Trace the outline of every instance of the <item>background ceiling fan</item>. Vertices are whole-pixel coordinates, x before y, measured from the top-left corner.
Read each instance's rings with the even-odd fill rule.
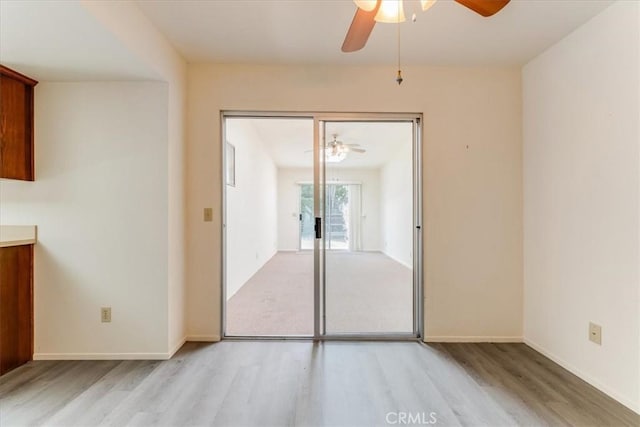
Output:
[[[361,154],[366,152],[366,150],[361,148],[359,144],[346,144],[341,141],[337,140],[338,135],[333,133],[332,137],[334,138],[330,141],[328,141],[323,149],[325,154],[325,161],[329,163],[338,163],[344,160],[347,156],[347,154],[352,152]],[[308,150],[305,152],[311,152],[314,150]]]
[[[353,52],[362,49],[365,45],[376,23],[381,22],[397,23],[405,21],[403,6],[403,0],[354,0],[357,6],[357,10],[351,24],[342,46],[342,52]],[[511,0],[454,0],[457,2],[479,14],[485,17],[492,16],[502,9]],[[429,9],[437,0],[420,0],[420,4],[423,11]]]
[[[360,146],[359,144],[346,144],[341,141],[337,141],[337,133],[333,135],[333,140],[326,144],[326,150],[332,154],[337,154],[342,152],[347,153],[349,152],[364,153],[367,151],[361,148],[356,148]]]
[[[364,153],[367,151],[359,147],[359,144],[345,144],[341,141],[337,141],[337,134],[333,134],[333,140],[325,144],[325,161],[329,163],[338,163],[342,161],[346,158],[347,154],[351,152],[358,153]]]

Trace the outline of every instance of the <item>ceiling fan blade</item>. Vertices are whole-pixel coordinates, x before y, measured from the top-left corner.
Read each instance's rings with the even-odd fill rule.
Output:
[[[364,47],[376,23],[375,19],[374,19],[381,4],[381,0],[378,0],[375,8],[370,11],[366,11],[358,7],[357,9],[342,46],[342,51],[346,53],[358,51]]]
[[[348,151],[360,153],[365,153],[366,151],[367,150],[356,148],[349,148]]]
[[[345,146],[352,147],[357,147],[361,145],[359,144],[351,143],[349,144],[344,144]]]
[[[485,17],[488,17],[493,15],[500,11],[511,0],[454,0],[457,2],[479,14]]]

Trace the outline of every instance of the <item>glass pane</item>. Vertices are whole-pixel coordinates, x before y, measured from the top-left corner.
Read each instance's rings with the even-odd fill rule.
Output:
[[[313,184],[301,184],[300,187],[300,248],[303,250],[313,250],[314,246],[315,233],[314,226],[314,205]]]
[[[329,184],[326,189],[327,211],[325,218],[327,247],[329,249],[348,249],[348,232],[349,210],[349,193],[347,185],[335,184]]]
[[[225,332],[227,336],[312,336],[314,326],[314,268],[313,251],[299,249],[313,249],[313,168],[313,120],[290,118],[226,118],[225,123],[225,134],[228,144],[234,147],[234,156],[227,158],[229,170],[234,170],[234,181],[226,184],[226,217],[225,288],[226,293]]]
[[[325,255],[325,325],[327,334],[409,334],[414,332],[413,311],[413,177],[412,170],[413,124],[409,122],[326,122],[324,143],[325,155],[325,191],[326,201],[324,205],[325,225],[324,241]]]

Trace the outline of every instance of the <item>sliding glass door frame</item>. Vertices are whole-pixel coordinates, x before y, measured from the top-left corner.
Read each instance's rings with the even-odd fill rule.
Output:
[[[418,340],[424,337],[423,258],[423,234],[422,159],[422,113],[344,113],[220,111],[221,199],[222,212],[221,225],[221,297],[220,306],[221,338],[226,339],[289,339],[298,340],[302,339],[325,340]],[[326,243],[324,238],[314,238],[314,332],[312,336],[227,336],[226,331],[226,250],[227,244],[226,221],[226,166],[225,151],[226,133],[225,124],[227,118],[276,118],[287,119],[296,118],[313,120],[313,149],[314,165],[313,170],[314,184],[314,215],[321,228],[321,236],[324,237],[324,231],[326,188],[324,179],[326,170],[324,159],[325,125],[329,122],[401,122],[412,123],[413,217],[413,333],[375,333],[327,334],[325,326],[326,315],[325,304],[326,292],[325,259]]]
[[[326,259],[327,243],[325,238],[315,239],[314,252],[314,265],[318,264],[315,275],[315,292],[321,297],[314,300],[316,326],[314,338],[320,340],[398,340],[420,339],[423,335],[423,276],[422,267],[423,263],[422,190],[422,157],[421,136],[422,114],[386,113],[339,113],[323,114],[314,114],[314,181],[320,185],[315,185],[314,206],[316,218],[321,218],[321,222],[324,227],[327,214],[325,201],[327,197],[326,166],[323,155],[326,141],[326,124],[342,122],[401,122],[412,123],[413,233],[413,309],[413,331],[409,333],[327,333],[326,326]],[[326,237],[323,229],[322,237]]]

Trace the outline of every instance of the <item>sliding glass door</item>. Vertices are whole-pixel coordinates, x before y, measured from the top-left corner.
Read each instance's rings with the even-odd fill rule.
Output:
[[[321,170],[319,182],[322,193],[320,207],[324,230],[319,240],[322,275],[322,333],[327,337],[361,336],[374,337],[416,336],[418,332],[416,305],[417,290],[414,258],[419,237],[417,203],[414,197],[414,152],[416,136],[416,120],[363,119],[321,120],[319,124],[321,140],[318,166]]]
[[[224,207],[223,317],[224,335],[230,337],[314,337],[314,268],[313,249],[315,237],[313,184],[299,187],[300,182],[313,183],[313,128],[313,118],[295,117],[266,117],[241,115],[224,117],[225,164]]]
[[[223,140],[228,144],[223,154],[225,166],[223,237],[223,336],[228,337],[305,337],[319,339],[363,338],[378,339],[420,337],[422,328],[421,213],[420,141],[420,116],[400,114],[303,114],[223,113]]]

